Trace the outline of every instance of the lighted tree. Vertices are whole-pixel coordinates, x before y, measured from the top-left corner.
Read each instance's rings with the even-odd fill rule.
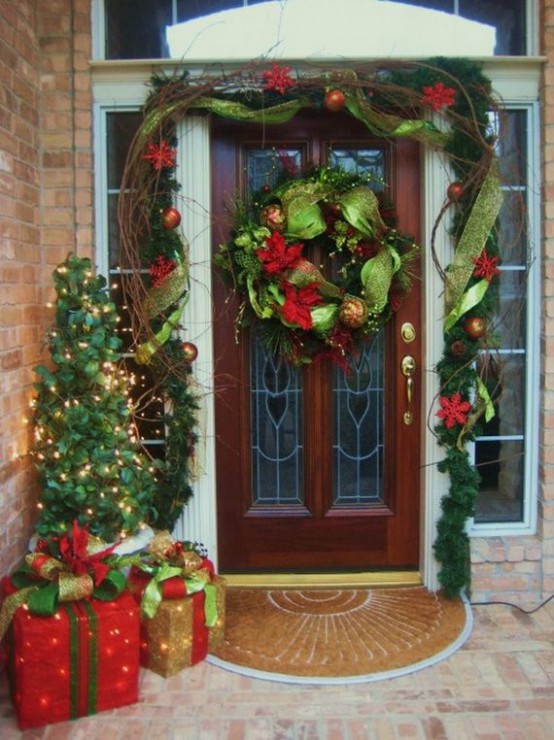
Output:
[[[38,534],[42,536],[56,535],[68,529],[75,519],[83,526],[88,524],[91,532],[106,541],[114,541],[137,531],[143,521],[150,517],[156,482],[148,460],[138,452],[129,393],[131,380],[119,364],[121,343],[116,331],[118,316],[107,292],[105,278],[94,275],[90,260],[70,255],[53,273],[57,296],[54,326],[45,334],[54,367],[39,366],[35,369],[40,379],[36,384],[34,459],[40,482]]]

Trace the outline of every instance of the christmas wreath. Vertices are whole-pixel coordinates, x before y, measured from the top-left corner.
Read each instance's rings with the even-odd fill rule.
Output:
[[[216,262],[230,276],[241,299],[237,325],[258,325],[260,338],[270,350],[296,366],[327,357],[346,370],[360,343],[369,335],[376,333],[399,306],[413,279],[409,268],[418,247],[410,237],[394,229],[394,214],[390,206],[374,192],[370,178],[349,173],[339,168],[327,167],[314,171],[309,177],[288,179],[272,190],[267,185],[263,192],[255,194],[249,207],[239,206],[231,241],[221,246]]]

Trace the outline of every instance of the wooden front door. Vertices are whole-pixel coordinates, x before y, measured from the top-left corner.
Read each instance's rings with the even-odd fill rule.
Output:
[[[218,273],[214,281],[214,323],[217,510],[219,566],[222,573],[305,572],[343,570],[410,569],[418,566],[420,491],[420,379],[421,375],[420,284],[416,279],[411,294],[380,334],[367,342],[353,374],[347,376],[330,363],[317,363],[298,370],[273,357],[252,334],[242,332],[236,342],[235,322],[238,306]],[[375,140],[363,125],[346,115],[306,112],[285,125],[253,126],[218,120],[213,122],[212,155],[213,184],[214,250],[229,238],[229,205],[240,191],[243,195],[272,181],[280,167],[301,168],[309,162],[373,172],[397,207],[398,229],[419,238],[420,191],[419,147],[409,140]],[[416,370],[410,380],[401,372],[404,357],[412,356]],[[406,331],[407,323],[413,325],[415,340]],[[411,423],[405,423],[408,409],[412,415]]]

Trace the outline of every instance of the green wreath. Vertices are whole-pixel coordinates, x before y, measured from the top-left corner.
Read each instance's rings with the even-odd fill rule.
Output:
[[[262,343],[295,366],[327,357],[346,370],[366,337],[377,332],[399,307],[413,280],[409,265],[419,249],[412,238],[396,230],[392,208],[372,190],[370,178],[349,173],[339,168],[324,167],[307,177],[288,179],[273,190],[267,187],[253,198],[250,207],[239,207],[231,240],[220,248],[216,263],[230,276],[241,301],[237,322],[239,326],[258,326]]]

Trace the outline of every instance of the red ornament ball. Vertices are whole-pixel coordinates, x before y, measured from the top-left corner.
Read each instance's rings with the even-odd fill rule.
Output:
[[[487,322],[483,317],[475,316],[468,316],[464,322],[464,329],[470,338],[476,340],[485,336],[487,332]]]
[[[174,229],[180,225],[181,221],[181,214],[175,207],[169,207],[165,208],[161,211],[161,218],[162,224],[165,229],[170,230]]]
[[[183,355],[184,359],[187,364],[192,364],[196,359],[198,355],[198,349],[194,343],[186,341],[182,343],[182,347]]]
[[[448,186],[447,191],[447,196],[450,201],[455,201],[459,199],[463,193],[464,189],[463,183],[460,181],[454,181]]]
[[[274,231],[284,231],[286,224],[286,216],[281,206],[277,204],[270,204],[262,209],[261,216],[261,223]]]
[[[346,104],[346,99],[344,93],[340,89],[336,88],[327,91],[324,96],[323,103],[324,107],[329,111],[336,112],[344,109]]]
[[[451,345],[451,351],[454,356],[458,358],[464,357],[466,353],[466,347],[463,341],[459,340],[455,340]]]
[[[339,321],[345,326],[351,329],[356,329],[361,327],[366,323],[368,316],[368,308],[366,303],[361,299],[353,297],[346,297],[339,308]]]

